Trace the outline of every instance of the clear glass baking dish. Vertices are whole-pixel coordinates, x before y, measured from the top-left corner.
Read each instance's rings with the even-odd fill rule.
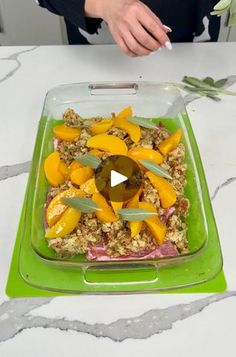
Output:
[[[117,271],[139,271],[139,282],[145,281],[144,271],[152,267],[156,268],[155,278],[151,273],[152,279],[161,282],[160,289],[197,284],[200,280],[198,273],[199,265],[192,263],[199,261],[206,274],[201,278],[204,282],[214,276],[221,270],[222,260],[218,237],[202,166],[198,150],[182,97],[177,89],[169,85],[152,82],[139,82],[135,83],[84,83],[59,86],[49,91],[46,97],[36,144],[38,148],[34,155],[32,170],[34,171],[32,181],[34,188],[32,197],[28,198],[28,209],[30,213],[30,220],[27,220],[30,244],[32,249],[38,258],[45,264],[52,264],[65,271],[75,270],[82,271],[86,278],[89,285],[95,276],[98,281],[100,272],[116,275]],[[88,261],[84,254],[68,259],[59,259],[52,249],[48,248],[44,233],[43,215],[48,186],[43,167],[44,160],[53,150],[53,126],[57,124],[63,113],[68,107],[72,108],[83,117],[102,116],[107,117],[113,112],[118,112],[127,105],[131,105],[135,114],[139,116],[161,120],[165,126],[173,131],[179,128],[183,129],[183,142],[186,149],[187,177],[187,184],[185,188],[185,195],[190,201],[189,215],[186,220],[188,228],[189,254],[173,257],[142,261],[138,260],[113,262],[104,262]],[[214,248],[215,260],[203,259],[205,253],[212,245],[213,240],[209,241],[209,230],[210,224],[214,232]],[[175,273],[175,277],[168,275],[168,269]],[[160,277],[160,273],[166,271],[164,280]],[[122,284],[122,278],[118,278],[118,283]],[[187,271],[188,277],[184,276],[184,270]],[[211,263],[214,267],[209,269]],[[24,272],[23,277],[27,280]]]

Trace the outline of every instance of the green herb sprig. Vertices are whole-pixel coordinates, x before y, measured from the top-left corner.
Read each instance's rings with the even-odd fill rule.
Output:
[[[142,221],[151,217],[154,215],[158,215],[157,214],[156,212],[152,212],[145,209],[137,208],[123,208],[116,211],[121,217],[123,221]]]
[[[62,200],[71,207],[76,209],[81,212],[85,213],[89,213],[101,210],[98,206],[97,203],[88,198],[82,198],[72,197],[70,198],[63,198]]]
[[[220,0],[215,6],[212,12],[211,11],[211,15],[221,16],[226,13],[228,12],[229,16],[228,15],[227,25],[230,26],[236,25],[236,0]]]
[[[219,95],[222,94],[227,95],[236,96],[236,92],[227,90],[224,87],[228,80],[227,78],[219,79],[220,80],[215,80],[211,77],[206,77],[202,80],[195,77],[189,76],[184,76],[182,80],[183,83],[172,83],[172,85],[188,92],[195,93],[201,96],[205,96],[210,98],[216,101],[219,101],[220,99]]]
[[[91,167],[91,168],[95,169],[99,166],[102,161],[101,159],[96,156],[92,154],[86,153],[88,154],[81,155],[75,158],[77,159],[74,159],[83,165]]]
[[[147,169],[156,175],[169,179],[172,179],[171,175],[167,171],[157,164],[151,161],[147,160],[139,160],[140,163]]]
[[[128,120],[130,122],[141,126],[145,128],[152,129],[156,128],[157,125],[152,121],[152,119],[145,118],[141,117],[133,116],[131,117],[129,117]]]

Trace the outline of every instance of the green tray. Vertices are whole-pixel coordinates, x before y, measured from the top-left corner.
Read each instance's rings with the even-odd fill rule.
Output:
[[[166,108],[180,105],[182,114],[178,120],[164,119],[173,131],[181,124],[185,131],[187,143],[191,143],[189,158],[194,157],[195,172],[198,172],[207,226],[207,238],[202,248],[198,237],[190,243],[200,248],[190,257],[180,260],[177,264],[158,266],[158,268],[142,263],[134,265],[117,265],[112,267],[107,264],[86,268],[83,264],[75,266],[74,262],[84,263],[83,256],[71,261],[73,265],[63,266],[63,262],[52,259],[52,264],[48,258],[53,252],[46,247],[44,240],[40,241],[38,247],[46,252],[45,259],[40,258],[35,248],[32,244],[32,221],[36,232],[39,237],[43,237],[36,225],[40,222],[42,208],[47,187],[45,177],[40,165],[51,149],[51,134],[54,121],[50,118],[61,115],[54,103],[57,97],[61,110],[68,106],[67,96],[72,103],[79,103],[80,110],[92,110],[96,113],[106,109],[109,104],[109,111],[115,111],[126,104],[127,98],[123,97],[113,104],[110,97],[106,100],[92,97],[88,99],[85,90],[87,84],[72,85],[59,87],[51,91],[45,103],[44,114],[40,121],[36,143],[19,227],[6,290],[7,294],[12,297],[25,296],[53,296],[63,294],[94,293],[120,293],[143,292],[180,292],[184,293],[203,292],[222,292],[227,288],[222,268],[222,258],[218,235],[204,174],[197,146],[187,114],[183,114],[184,110],[181,97],[177,91],[165,86],[147,83],[142,83],[138,86],[140,93],[132,100],[128,97],[128,101],[132,106],[136,106],[137,112],[146,108],[150,108],[150,97],[156,113],[156,106],[165,104]],[[38,210],[38,222],[33,220],[33,200],[36,184],[40,188],[36,210]],[[196,217],[190,228],[194,233],[194,225],[199,227],[200,220]],[[189,176],[187,181],[196,186],[195,176]],[[198,206],[194,200],[195,196],[191,196],[191,207],[196,207],[198,213]],[[148,100],[149,106],[144,106],[145,100]],[[158,105],[156,97],[161,101]],[[74,101],[70,98],[75,97]],[[100,110],[96,109],[100,106]]]

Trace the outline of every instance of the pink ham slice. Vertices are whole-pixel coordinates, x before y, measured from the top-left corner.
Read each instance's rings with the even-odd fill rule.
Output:
[[[54,150],[56,150],[58,148],[59,144],[59,140],[56,138],[54,138],[54,143],[53,141],[54,146]]]
[[[160,221],[161,219],[162,223],[166,224],[169,218],[175,211],[175,207],[168,207],[170,208],[166,208],[164,214],[160,216]]]
[[[56,151],[61,144],[62,142],[63,141],[56,138],[55,137],[53,143],[54,147],[54,151],[55,149]]]
[[[179,255],[179,253],[176,247],[170,242],[166,242],[152,251],[144,251],[138,254],[131,254],[127,256],[118,257],[118,258],[111,257],[106,254],[105,247],[103,246],[98,246],[90,247],[87,254],[87,259],[89,260],[104,261],[109,261],[130,260],[142,260],[158,258],[175,256]]]

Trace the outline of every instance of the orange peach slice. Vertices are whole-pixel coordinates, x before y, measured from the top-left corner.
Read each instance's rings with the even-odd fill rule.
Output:
[[[153,216],[146,219],[145,220],[146,223],[151,232],[156,240],[158,244],[163,244],[167,229],[166,225],[161,222],[157,215],[153,215]],[[157,212],[157,211],[154,205],[148,202],[139,202],[139,208],[140,208],[148,210],[152,212]]]
[[[139,125],[130,122],[126,119],[130,116],[132,116],[132,109],[131,107],[127,107],[118,114],[114,121],[114,126],[121,129],[126,131],[129,135],[131,140],[136,143],[139,142],[139,141],[141,137],[141,130],[139,126]]]
[[[59,139],[62,140],[68,141],[72,141],[79,137],[81,134],[81,130],[78,128],[73,128],[69,127],[64,124],[60,125],[58,125],[53,128],[54,135]]]
[[[65,177],[62,172],[61,174],[59,167],[61,162],[59,153],[56,151],[55,151],[48,156],[44,162],[44,169],[46,177],[51,186],[57,187],[65,181]]]
[[[159,194],[162,207],[166,208],[170,207],[176,203],[176,193],[174,187],[171,185],[172,184],[162,177],[157,176],[151,172],[149,170],[146,174],[152,184],[157,190]]]
[[[89,179],[93,176],[94,172],[90,167],[81,167],[83,168],[79,168],[73,171],[72,172],[70,177],[72,182],[73,183],[80,186],[81,185],[83,184]]]
[[[69,207],[63,214],[58,222],[49,229],[46,232],[45,237],[49,239],[61,237],[63,237],[66,235],[71,233],[76,227],[80,218],[81,214],[79,211],[71,207]]]
[[[71,188],[73,189],[68,189],[57,194],[50,202],[46,210],[46,220],[49,227],[52,227],[61,217],[63,213],[64,213],[68,206],[67,204],[63,202],[62,198],[73,197],[77,197],[81,198],[86,194],[82,191],[83,190]]]
[[[182,135],[182,129],[178,129],[177,131],[162,141],[158,147],[158,148],[163,155],[166,155],[177,147],[181,139]]]
[[[139,163],[139,160],[148,160],[158,164],[161,164],[163,161],[163,157],[158,151],[151,149],[140,147],[134,147],[136,148],[131,148],[128,152],[128,156],[134,160]]]
[[[93,135],[102,134],[106,132],[112,127],[113,123],[113,119],[109,118],[106,118],[95,124],[90,127],[92,128],[89,129],[92,134]]]
[[[94,193],[92,197],[92,200],[97,203],[98,207],[102,210],[97,210],[96,213],[97,218],[103,222],[109,223],[107,222],[113,222],[117,220],[117,216],[116,215],[113,211],[111,207],[103,196],[99,193]]]
[[[86,145],[90,148],[99,149],[110,153],[114,155],[126,155],[128,150],[127,146],[124,141],[123,141],[119,138],[113,135],[102,134],[98,134],[89,138]]]

